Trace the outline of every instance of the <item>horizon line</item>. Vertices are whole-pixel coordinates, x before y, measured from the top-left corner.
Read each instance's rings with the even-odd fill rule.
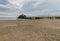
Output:
[[[16,16],[0,16],[1,17],[18,17]]]

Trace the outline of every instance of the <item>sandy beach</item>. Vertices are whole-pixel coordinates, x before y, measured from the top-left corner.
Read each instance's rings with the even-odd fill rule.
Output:
[[[56,20],[50,19],[52,20],[48,19],[41,19],[39,20],[4,20],[6,21],[2,20],[0,22],[0,41],[60,41],[60,19],[54,19]]]

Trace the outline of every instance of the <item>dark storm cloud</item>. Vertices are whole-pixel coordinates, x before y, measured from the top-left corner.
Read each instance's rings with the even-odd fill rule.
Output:
[[[0,0],[0,4],[1,4],[5,5],[9,3],[8,0]]]
[[[0,12],[4,12],[8,10],[9,10],[9,8],[2,6],[0,6]],[[8,4],[8,0],[0,0],[0,4],[3,5],[7,5]]]
[[[8,0],[0,0],[0,12],[13,12],[14,8],[12,7],[14,6],[10,4]],[[8,6],[8,4],[9,4],[9,5]]]

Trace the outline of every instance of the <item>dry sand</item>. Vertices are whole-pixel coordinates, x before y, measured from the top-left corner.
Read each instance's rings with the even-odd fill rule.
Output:
[[[60,20],[59,19],[57,20],[58,19],[55,20],[43,19],[41,20],[16,20],[4,21],[0,21],[0,41],[60,41]]]

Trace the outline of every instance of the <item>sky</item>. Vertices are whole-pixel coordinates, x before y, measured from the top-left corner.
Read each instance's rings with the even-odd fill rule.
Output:
[[[6,16],[16,17],[23,13],[24,14],[28,16],[60,16],[60,0],[0,0],[0,17],[8,17]]]

